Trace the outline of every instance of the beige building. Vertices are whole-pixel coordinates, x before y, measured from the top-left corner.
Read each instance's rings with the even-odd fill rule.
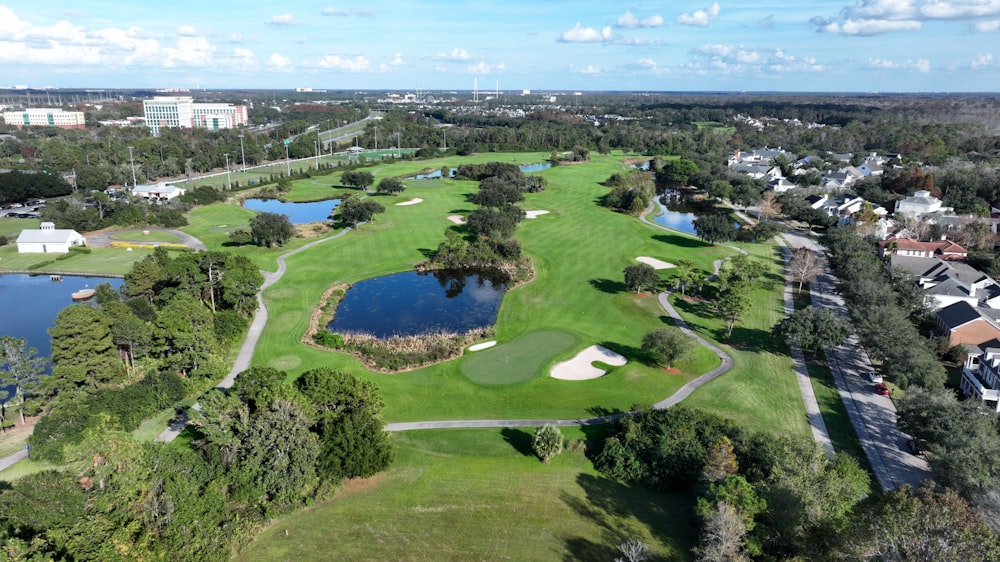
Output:
[[[194,103],[190,96],[157,96],[152,99],[143,101],[145,120],[153,135],[158,135],[161,127],[188,128],[196,127],[214,129],[227,129],[245,125],[248,121],[248,106],[219,103]]]
[[[84,112],[67,111],[57,108],[29,108],[22,111],[3,112],[3,119],[5,124],[14,126],[20,129],[26,126],[56,127],[64,129],[85,129],[85,116]]]

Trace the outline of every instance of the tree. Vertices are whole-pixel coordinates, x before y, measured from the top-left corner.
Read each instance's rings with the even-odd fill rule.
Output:
[[[684,297],[686,288],[689,285],[697,283],[703,278],[703,272],[696,269],[694,263],[689,260],[682,259],[677,261],[676,265],[675,274],[676,284]]]
[[[45,370],[46,361],[45,357],[36,357],[37,350],[28,347],[25,339],[2,336],[0,340],[0,432],[4,432],[5,409],[9,406],[14,408],[18,412],[22,426],[25,422],[25,411],[35,399]],[[7,388],[13,387],[12,394]]]
[[[518,224],[525,218],[525,211],[514,205],[505,205],[499,208],[487,207],[481,207],[471,212],[468,217],[467,224],[469,230],[482,237],[497,240],[501,240],[511,237]]]
[[[821,261],[812,250],[804,247],[794,249],[792,255],[789,261],[789,272],[793,280],[798,282],[798,291],[801,292],[804,283],[813,281],[819,274],[823,272],[823,267]]]
[[[536,429],[532,437],[532,449],[542,462],[546,464],[550,463],[551,458],[561,453],[563,448],[563,437],[559,429],[554,426],[546,424]]]
[[[266,212],[262,212],[250,220],[251,240],[254,244],[266,247],[282,246],[295,235],[295,229],[287,215]]]
[[[695,342],[691,337],[685,334],[678,328],[660,328],[644,335],[642,342],[642,350],[646,353],[658,364],[671,368],[672,364],[680,360],[692,350]]]
[[[381,179],[377,186],[376,191],[380,193],[387,193],[392,195],[403,192],[406,188],[405,184],[397,177],[388,177]]]
[[[634,539],[630,539],[618,545],[618,549],[625,558],[616,558],[615,562],[641,562],[647,560],[653,556],[653,552],[647,544],[639,540]]]
[[[685,186],[691,176],[699,171],[698,167],[693,161],[682,158],[665,161],[662,167],[655,171],[655,181],[658,187],[665,188],[675,188]]]
[[[703,240],[713,244],[731,240],[736,232],[736,227],[731,218],[724,214],[710,214],[697,217],[693,222],[693,226],[698,236]]]
[[[702,471],[702,479],[706,482],[710,484],[722,481],[736,473],[738,469],[738,465],[731,441],[728,437],[723,436],[707,447],[706,454],[705,465]]]
[[[363,222],[371,222],[376,214],[385,212],[385,207],[374,201],[363,200],[356,197],[348,197],[343,200],[338,209],[340,213],[340,218],[343,223],[356,227]]]
[[[989,223],[982,219],[975,219],[964,223],[960,239],[962,243],[967,249],[975,251],[985,251],[992,250],[994,246],[994,237]]]
[[[747,528],[736,509],[725,501],[717,503],[714,510],[707,516],[702,529],[702,534],[699,545],[694,550],[698,562],[741,562],[750,560],[744,550],[744,538],[747,532]]]
[[[242,447],[241,456],[234,471],[247,486],[243,490],[245,499],[262,504],[270,502],[278,506],[291,505],[301,500],[307,487],[316,479],[316,459],[320,451],[318,439],[309,429],[312,422],[294,402],[286,400],[277,400],[265,409],[252,416],[246,433],[241,436]]]
[[[372,173],[365,171],[347,171],[342,174],[341,180],[342,184],[360,189],[366,189],[374,184],[374,177]]]
[[[64,309],[58,314],[53,327],[49,331],[52,342],[52,362],[54,366],[51,376],[44,378],[43,385],[48,395],[80,390],[86,393],[91,393],[99,389],[119,382],[124,370],[119,360],[107,317],[88,305],[73,305]]]
[[[750,294],[750,288],[749,284],[743,281],[730,284],[728,288],[722,292],[720,296],[715,303],[715,307],[721,318],[726,322],[727,328],[726,336],[730,337],[733,329],[735,325],[745,313],[749,311],[753,304]]]
[[[630,290],[634,291],[638,294],[645,288],[655,288],[660,281],[660,277],[656,270],[651,265],[644,263],[640,263],[627,266],[623,269],[625,286]]]
[[[774,333],[782,337],[790,343],[795,343],[802,349],[817,354],[821,349],[837,347],[851,334],[851,324],[830,309],[811,306],[805,308],[798,310],[781,320],[774,328]]]
[[[763,193],[761,200],[757,205],[757,213],[759,218],[763,221],[771,221],[781,213],[781,205],[777,200],[776,194],[772,191],[767,191]]]

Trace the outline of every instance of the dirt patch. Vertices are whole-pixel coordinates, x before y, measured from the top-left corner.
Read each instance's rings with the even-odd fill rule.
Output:
[[[21,441],[24,441],[33,432],[34,426],[41,417],[26,417],[26,423],[22,426],[17,412],[9,408],[7,411],[7,422],[15,425],[7,427],[4,434],[0,434],[0,445]]]
[[[378,486],[385,478],[384,473],[380,473],[368,478],[354,478],[345,480],[335,494],[335,498],[340,498],[357,493],[362,493]]]
[[[665,367],[661,367],[662,371],[668,374],[675,375],[679,375],[681,371],[677,368],[673,367],[669,368]]]

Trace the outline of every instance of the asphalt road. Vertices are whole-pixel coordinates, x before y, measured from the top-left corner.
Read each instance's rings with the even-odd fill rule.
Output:
[[[875,385],[868,380],[867,373],[873,370],[869,357],[859,345],[856,336],[852,336],[848,341],[834,349],[826,350],[828,361],[843,402],[878,483],[884,490],[893,489],[905,484],[915,486],[933,477],[925,458],[908,453],[906,443],[911,437],[896,428],[896,407],[890,397],[878,395],[875,391]],[[823,248],[810,237],[794,232],[789,232],[783,235],[792,248],[806,247],[814,251],[824,264],[824,272],[811,284],[812,305],[832,308],[847,318],[844,300],[835,292],[836,280],[829,270]]]

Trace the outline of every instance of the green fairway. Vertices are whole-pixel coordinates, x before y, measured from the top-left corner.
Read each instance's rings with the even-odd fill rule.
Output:
[[[167,243],[180,244],[181,240],[175,235],[165,231],[159,230],[152,230],[136,229],[134,230],[129,230],[113,232],[110,236],[111,240],[144,243]]]
[[[628,539],[640,539],[651,547],[658,560],[687,561],[696,538],[691,524],[693,499],[688,494],[656,492],[615,482],[595,471],[583,453],[567,451],[545,466],[529,453],[531,429],[506,428],[502,429],[421,431],[394,435],[398,458],[391,468],[371,479],[346,483],[336,497],[277,520],[234,558],[238,560],[369,560],[450,561],[491,560],[544,561],[579,560],[613,560],[621,555],[616,546]],[[566,430],[567,437],[583,437]]]
[[[0,220],[0,237],[5,237],[8,244],[16,247],[15,241],[23,229],[38,229],[40,224],[40,219],[29,219],[2,217]]]
[[[289,258],[286,276],[264,293],[270,314],[253,363],[289,369],[293,375],[321,366],[344,369],[377,383],[385,397],[387,421],[415,421],[431,419],[522,419],[526,417],[576,418],[598,409],[625,409],[659,401],[702,372],[689,369],[707,364],[697,353],[694,362],[680,364],[682,376],[671,375],[639,361],[642,335],[664,324],[666,318],[661,310],[647,308],[645,302],[656,298],[631,296],[622,283],[622,269],[641,255],[657,255],[668,261],[689,259],[708,271],[712,260],[729,254],[733,251],[670,234],[598,205],[600,197],[608,191],[600,183],[624,166],[620,155],[596,158],[586,165],[556,167],[539,173],[550,182],[544,193],[528,194],[522,209],[551,211],[539,218],[526,220],[517,233],[536,270],[536,279],[506,293],[496,322],[497,340],[511,342],[526,333],[552,331],[567,333],[586,345],[600,344],[626,356],[630,363],[596,380],[575,382],[570,392],[565,382],[538,376],[518,384],[490,385],[470,380],[462,366],[476,355],[396,375],[381,375],[369,372],[353,357],[300,344],[321,294],[330,286],[411,269],[443,241],[445,228],[461,229],[447,220],[447,215],[468,213],[474,208],[466,199],[478,183],[448,179],[409,182],[410,186],[401,197],[376,197],[388,209],[372,223]],[[193,212],[188,232],[203,239],[210,248],[225,241],[225,230],[250,214],[234,205],[216,205]],[[376,167],[376,179],[471,162],[500,161],[518,163],[542,162],[548,155],[538,154],[485,154],[470,158],[452,157],[420,162],[405,162]],[[235,249],[272,271],[278,251],[249,247]],[[407,207],[390,204],[418,197],[424,202]],[[306,243],[297,239],[281,252]]]
[[[18,254],[16,245],[0,247],[0,271],[15,271],[36,270],[42,272],[109,274],[123,275],[129,271],[135,262],[152,253],[153,248],[129,250],[125,248],[92,248],[91,253],[51,254],[30,253]],[[60,256],[69,256],[64,259],[56,260]],[[44,263],[43,267],[35,267]]]
[[[472,380],[481,384],[496,385],[519,383],[533,378],[539,374],[541,369],[577,342],[575,337],[565,332],[549,331],[541,331],[523,335],[510,342],[471,354],[461,365],[462,372]]]

